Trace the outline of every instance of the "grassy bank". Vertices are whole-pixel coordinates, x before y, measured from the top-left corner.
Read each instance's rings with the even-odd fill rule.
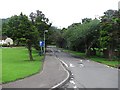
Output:
[[[89,59],[94,61],[108,65],[114,67],[118,67],[118,66],[120,63],[120,62],[117,61],[119,60],[113,60],[111,61],[105,58],[95,56],[87,57],[86,58],[85,53],[76,52],[76,51],[67,50],[63,50],[63,51],[71,54],[72,55],[80,56],[81,57]]]
[[[40,71],[42,67],[42,61],[41,61],[43,58],[43,56],[39,56],[37,51],[35,50],[33,50],[33,57],[35,61],[29,61],[28,52],[26,48],[22,47],[18,47],[16,48],[2,48],[2,82],[4,83],[17,80],[18,79],[24,78],[28,76],[32,75]]]

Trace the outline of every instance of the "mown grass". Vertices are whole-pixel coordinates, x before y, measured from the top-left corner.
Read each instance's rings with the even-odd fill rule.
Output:
[[[35,61],[30,61],[28,56],[28,52],[26,48],[22,47],[19,47],[15,48],[2,48],[2,83],[4,83],[17,80],[23,78],[27,77],[28,76],[32,75],[38,72],[42,69],[42,62],[43,56],[39,56],[37,51],[34,48],[33,51],[33,57]]]
[[[80,57],[89,59],[94,61],[108,65],[114,67],[118,67],[119,64],[120,66],[120,62],[117,61],[119,60],[111,60],[111,61],[105,58],[94,56],[87,57],[86,58],[85,53],[78,52],[69,50],[62,50],[65,52],[69,53],[73,55],[80,56]]]

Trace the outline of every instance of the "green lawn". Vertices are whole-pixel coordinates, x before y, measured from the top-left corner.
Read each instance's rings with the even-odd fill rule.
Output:
[[[70,54],[79,56],[85,58],[95,61],[101,63],[114,67],[117,67],[120,63],[120,62],[117,61],[119,60],[113,60],[111,61],[105,58],[98,57],[96,56],[87,57],[86,58],[85,53],[75,52],[77,51],[66,50],[62,50],[65,52],[70,53]]]
[[[17,80],[23,78],[27,77],[28,76],[32,75],[38,72],[42,69],[42,61],[41,61],[43,58],[43,56],[39,56],[37,51],[35,50],[33,50],[33,56],[35,61],[29,61],[28,54],[28,52],[26,48],[22,47],[19,47],[15,48],[2,48],[2,82],[4,83]]]

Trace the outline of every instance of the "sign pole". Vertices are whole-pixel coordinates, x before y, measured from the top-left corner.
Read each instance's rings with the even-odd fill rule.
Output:
[[[41,56],[43,52],[42,51],[42,46],[41,49]]]
[[[46,45],[45,38],[45,32],[48,32],[48,30],[45,30],[44,33],[44,56],[45,54],[45,43]]]
[[[45,54],[45,30],[44,32],[44,56]]]

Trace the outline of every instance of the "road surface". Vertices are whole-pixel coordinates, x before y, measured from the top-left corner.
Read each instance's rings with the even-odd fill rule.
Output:
[[[62,88],[76,88],[74,89],[81,88],[118,88],[118,69],[110,67],[106,65],[101,64],[93,61],[82,59],[63,52],[60,52],[62,51],[58,49],[54,47],[55,48],[52,48],[54,53],[59,60],[61,60],[67,64],[67,68],[71,73],[70,79],[65,85],[64,84]],[[109,90],[113,90],[115,89],[111,89]]]

